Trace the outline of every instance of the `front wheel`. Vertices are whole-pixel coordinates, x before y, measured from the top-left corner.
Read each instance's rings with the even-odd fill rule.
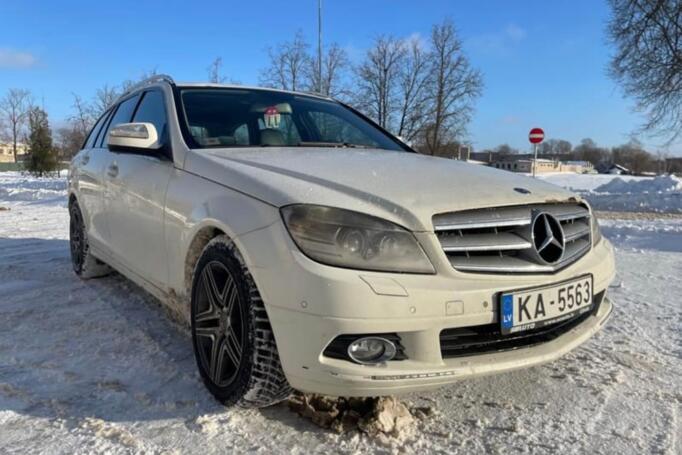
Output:
[[[80,277],[85,279],[103,276],[111,272],[111,269],[104,263],[93,256],[91,252],[86,229],[81,210],[77,202],[75,200],[69,204],[70,224],[69,234],[71,259],[74,272]]]
[[[212,240],[205,248],[196,266],[192,285],[191,308],[192,340],[199,372],[208,390],[220,401],[227,406],[236,405],[243,407],[265,407],[276,403],[290,396],[291,389],[283,373],[274,337],[263,302],[250,274],[233,243],[222,235]]]

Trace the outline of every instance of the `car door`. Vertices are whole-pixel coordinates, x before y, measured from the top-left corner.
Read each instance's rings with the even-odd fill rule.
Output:
[[[106,111],[98,120],[92,129],[81,151],[75,161],[74,171],[78,174],[73,176],[78,186],[78,201],[87,228],[90,244],[96,249],[105,249],[107,235],[107,225],[104,212],[104,185],[103,174],[107,159],[106,151],[98,147],[98,139],[103,133],[112,111]]]
[[[160,154],[109,151],[110,158],[105,170],[105,201],[109,227],[109,238],[108,242],[117,261],[133,272],[159,288],[165,291],[168,277],[167,255],[164,238],[164,208],[166,191],[171,174],[174,168],[172,159]],[[130,98],[130,103],[135,103],[136,107],[131,109],[130,105],[126,106],[120,116],[114,115],[110,128],[117,124],[131,122],[151,122],[156,128],[160,138],[166,142],[166,149],[169,150],[167,112],[163,92],[159,89],[152,89],[142,93],[138,102],[135,98]]]

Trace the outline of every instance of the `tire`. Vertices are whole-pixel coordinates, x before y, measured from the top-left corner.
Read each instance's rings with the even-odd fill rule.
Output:
[[[287,398],[292,391],[283,373],[273,333],[263,302],[252,278],[241,256],[232,242],[226,236],[219,236],[210,241],[203,251],[195,269],[192,286],[191,301],[191,327],[193,347],[198,368],[204,384],[217,400],[227,406],[238,406],[248,408],[258,408],[273,405]]]
[[[104,263],[93,256],[90,250],[87,233],[83,219],[82,213],[78,204],[75,200],[69,204],[70,220],[70,247],[71,259],[74,272],[80,277],[84,279],[88,279],[103,276],[111,273],[111,268]]]

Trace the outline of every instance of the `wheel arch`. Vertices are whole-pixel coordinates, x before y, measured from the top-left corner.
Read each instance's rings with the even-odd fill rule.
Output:
[[[214,224],[208,224],[199,228],[194,234],[188,245],[185,256],[184,265],[184,280],[183,285],[187,296],[190,298],[191,294],[194,271],[203,251],[208,243],[213,239],[219,236],[226,236],[230,238],[224,229]]]

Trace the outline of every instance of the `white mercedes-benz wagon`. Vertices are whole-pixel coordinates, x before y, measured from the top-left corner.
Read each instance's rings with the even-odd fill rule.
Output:
[[[98,120],[71,166],[69,179],[70,243],[74,272],[84,278],[98,277],[115,269],[161,300],[176,316],[190,325],[198,369],[210,392],[225,405],[266,406],[287,397],[291,389],[338,396],[374,396],[430,389],[470,377],[527,367],[556,359],[589,339],[607,320],[613,308],[605,293],[615,273],[612,245],[601,237],[597,221],[588,204],[577,195],[541,181],[482,166],[421,155],[353,109],[331,99],[308,94],[210,84],[177,84],[165,76],[157,76],[129,90]]]

